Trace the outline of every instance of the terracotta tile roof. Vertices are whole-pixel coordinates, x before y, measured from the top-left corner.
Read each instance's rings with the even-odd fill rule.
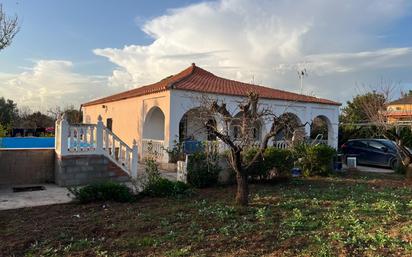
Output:
[[[396,100],[389,103],[389,105],[405,104],[412,104],[412,96],[407,96]]]
[[[156,83],[134,89],[92,101],[82,104],[82,106],[88,106],[116,101],[172,89],[191,91],[197,92],[239,96],[244,96],[253,91],[257,92],[261,98],[292,101],[316,103],[334,105],[341,105],[340,103],[325,99],[293,93],[281,90],[245,83],[219,77],[193,64],[192,65],[179,73],[168,77]]]

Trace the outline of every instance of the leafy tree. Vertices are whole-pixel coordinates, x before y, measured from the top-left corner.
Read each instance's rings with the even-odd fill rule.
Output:
[[[48,111],[49,115],[53,117],[55,119],[57,119],[58,116],[64,114],[66,115],[66,118],[69,124],[77,124],[82,122],[83,116],[82,111],[77,109],[72,105],[68,106],[66,106],[63,110],[61,107],[57,107],[49,109]]]
[[[7,129],[3,126],[0,124],[0,138],[3,137],[5,137],[7,134]]]
[[[5,12],[3,10],[2,4],[0,4],[0,51],[8,46],[12,43],[12,41],[19,30],[18,22],[18,18],[17,16],[11,17],[7,16]]]
[[[67,120],[69,123],[70,124],[77,124],[82,122],[83,117],[82,112],[78,109],[74,109],[76,108],[72,105],[70,106],[69,106],[64,109],[64,113],[66,114]]]
[[[339,146],[349,139],[358,138],[379,138],[383,136],[381,134],[374,125],[368,125],[356,124],[361,123],[375,122],[381,118],[387,102],[387,99],[384,93],[379,93],[375,91],[367,92],[363,94],[357,95],[350,101],[347,102],[347,106],[342,109],[342,113],[340,117],[339,136]],[[371,103],[372,108],[365,108],[365,103]]]
[[[3,127],[8,128],[12,127],[18,116],[17,104],[12,101],[13,100],[7,99],[7,101],[4,97],[0,97],[0,123]]]
[[[347,106],[342,109],[341,122],[346,123],[353,123],[370,122],[372,116],[379,115],[379,112],[385,110],[386,96],[382,93],[378,93],[375,91],[371,92],[368,92],[364,94],[355,96],[351,101],[347,101]],[[375,103],[376,109],[370,110],[365,110],[364,105],[365,102],[371,102]],[[371,112],[373,113],[366,113]]]
[[[23,117],[20,117],[20,127],[27,128],[38,128],[53,127],[54,125],[54,119],[51,117],[38,111]]]

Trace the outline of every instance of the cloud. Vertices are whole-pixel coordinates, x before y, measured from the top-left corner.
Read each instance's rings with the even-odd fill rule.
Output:
[[[105,76],[97,76],[74,72],[76,64],[66,60],[35,60],[32,67],[24,68],[23,72],[15,74],[0,74],[0,95],[14,100],[21,105],[27,105],[35,109],[45,109],[56,105],[79,104],[96,98],[157,81],[187,67],[193,62],[217,75],[246,82],[250,82],[287,90],[298,92],[300,84],[297,75],[297,70],[304,69],[308,70],[308,77],[304,77],[304,93],[344,102],[357,92],[357,84],[374,84],[382,78],[402,82],[406,85],[412,85],[412,45],[400,47],[394,44],[387,32],[398,26],[401,18],[411,14],[412,2],[405,0],[348,0],[344,1],[316,0],[288,1],[284,0],[221,0],[212,2],[204,2],[166,11],[164,15],[140,23],[143,31],[154,40],[148,45],[133,44],[119,48],[97,48],[93,50],[94,54],[106,58],[117,66],[112,73]]]
[[[0,95],[13,100],[20,106],[30,106],[32,109],[45,111],[49,108],[57,106],[76,105],[88,101],[93,98],[115,92],[113,88],[107,87],[107,77],[91,76],[85,75],[73,72],[73,63],[65,60],[39,60],[34,63],[34,66],[19,74],[0,74]]]
[[[154,39],[150,45],[131,45],[120,48],[95,49],[93,53],[107,58],[117,66],[110,78],[110,85],[130,88],[157,81],[186,67],[193,62],[219,75],[248,82],[253,81],[257,83],[284,89],[297,91],[299,83],[296,73],[299,68],[307,68],[310,74],[305,80],[305,92],[342,101],[350,97],[357,82],[375,81],[382,76],[410,83],[412,78],[406,71],[412,69],[411,56],[411,48],[389,48],[383,45],[381,35],[401,18],[411,13],[411,4],[403,0],[357,0],[339,1],[305,0],[301,1],[267,0],[254,1],[244,0],[223,0],[214,2],[205,2],[167,11],[165,15],[153,18],[144,24],[141,29]]]

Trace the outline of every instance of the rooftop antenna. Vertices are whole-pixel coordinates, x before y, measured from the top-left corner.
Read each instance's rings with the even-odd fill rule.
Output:
[[[308,73],[305,67],[304,69],[300,70],[297,71],[299,80],[300,80],[300,94],[303,94],[303,78],[308,76]]]

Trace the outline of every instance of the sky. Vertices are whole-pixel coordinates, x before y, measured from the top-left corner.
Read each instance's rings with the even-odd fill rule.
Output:
[[[303,93],[344,103],[355,95],[371,88],[378,89],[384,84],[394,84],[394,97],[412,88],[412,1],[404,0],[302,0],[298,1],[276,0],[218,0],[214,1],[174,0],[129,1],[125,0],[35,0],[0,0],[7,14],[19,16],[20,30],[11,46],[0,51],[0,96],[14,100],[19,105],[42,111],[58,106],[78,105],[93,99],[152,83],[186,68],[193,63],[222,77],[300,93],[300,83],[296,72],[306,68],[307,76],[303,78]]]

